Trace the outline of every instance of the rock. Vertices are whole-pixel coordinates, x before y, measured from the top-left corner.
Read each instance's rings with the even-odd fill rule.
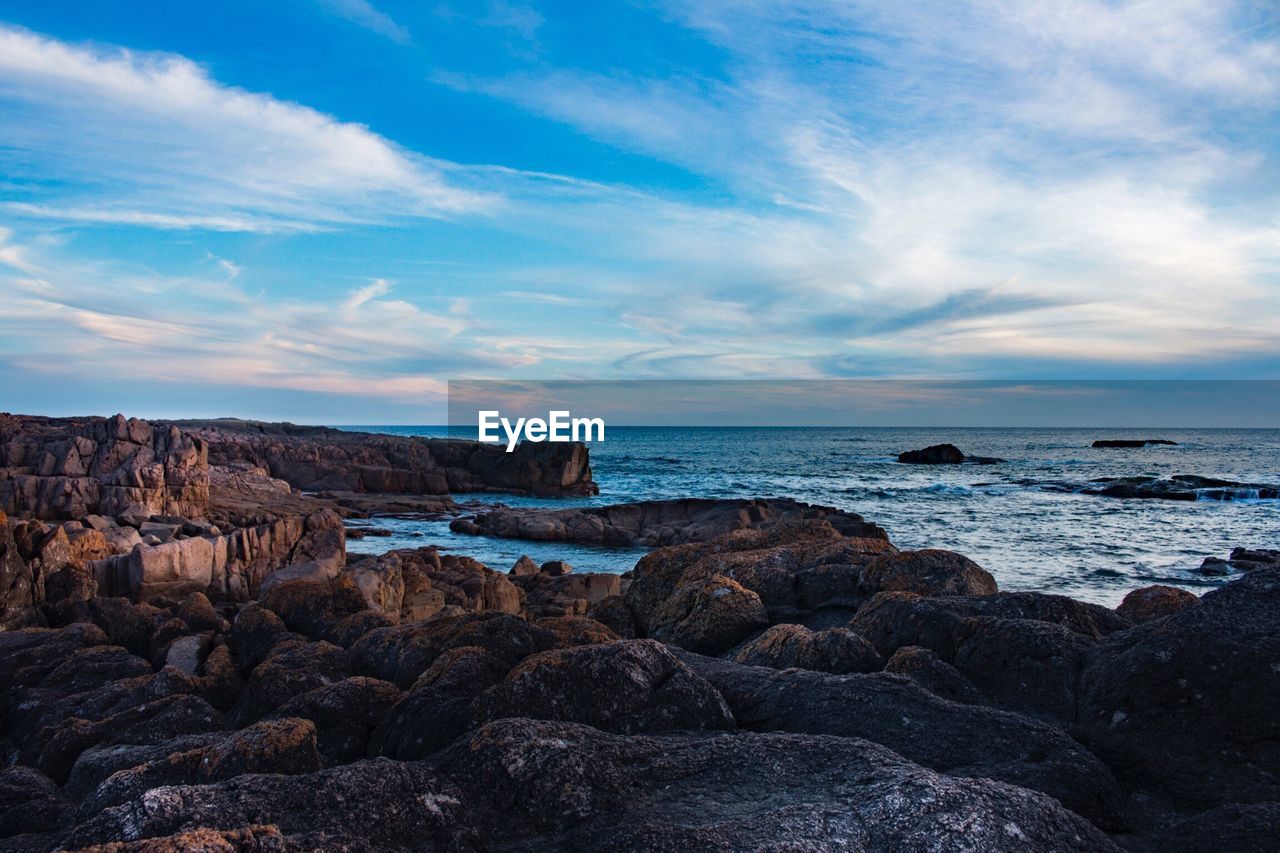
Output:
[[[364,596],[351,578],[343,575],[327,580],[294,580],[281,582],[269,588],[260,600],[261,605],[277,613],[288,628],[314,639],[336,642],[337,627],[344,618],[368,610]]]
[[[81,848],[80,853],[168,853],[175,850],[190,851],[222,851],[242,853],[283,853],[287,848],[279,828],[273,825],[253,825],[233,830],[197,829],[157,838],[150,838],[127,842],[113,842]]]
[[[149,763],[161,761],[169,756],[207,747],[220,743],[227,737],[226,731],[181,736],[171,740],[148,744],[115,744],[92,747],[82,752],[74,765],[64,789],[67,796],[76,800],[83,800],[115,773]]]
[[[611,595],[603,599],[587,612],[590,618],[605,625],[621,638],[626,639],[632,639],[638,636],[634,618],[622,595]]]
[[[650,636],[689,650],[709,654],[719,654],[733,647],[754,631],[768,624],[768,615],[758,595],[730,578],[720,575],[714,575],[706,579],[690,581],[677,588],[653,617],[650,626]]]
[[[906,451],[898,455],[898,463],[917,464],[959,464],[964,462],[966,457],[956,446],[949,444],[938,444],[919,450]]]
[[[142,523],[138,528],[138,533],[145,541],[150,537],[157,540],[157,544],[170,541],[176,538],[182,528],[182,524],[168,524],[149,521]]]
[[[1212,557],[1204,559],[1199,569],[1200,574],[1208,576],[1226,576],[1231,574],[1231,565],[1229,561],[1220,558]]]
[[[1166,478],[1143,476],[1120,478],[1103,478],[1086,484],[1076,489],[1079,493],[1129,499],[1156,499],[1190,501],[1205,500],[1270,499],[1280,498],[1280,485],[1264,483],[1247,483],[1193,475],[1181,474]]]
[[[528,576],[535,575],[542,569],[532,558],[527,555],[522,555],[516,562],[510,572],[511,575],[522,576]]]
[[[1203,851],[1231,851],[1235,853],[1274,853],[1277,847],[1277,832],[1280,827],[1280,803],[1224,805],[1176,822],[1156,834],[1150,841],[1150,850],[1162,853],[1199,853]]]
[[[208,444],[209,461],[214,465],[266,470],[272,476],[308,493],[323,490],[423,494],[477,491],[504,491],[555,496],[599,493],[591,477],[587,447],[581,443],[520,443],[511,454],[501,446],[474,441],[375,434],[290,424],[225,419],[208,421],[178,421],[180,428]]]
[[[510,580],[523,594],[523,610],[531,618],[582,615],[587,613],[593,605],[621,592],[622,586],[620,575],[605,573],[587,573],[554,575],[540,572],[533,575],[510,576]]]
[[[530,657],[515,667],[500,683],[484,692],[475,702],[475,721],[487,721],[512,716],[585,723],[601,730],[624,734],[678,730],[734,728],[733,718],[719,693],[659,643],[652,640],[631,640],[543,652]]]
[[[1249,549],[1238,547],[1232,550],[1228,559],[1213,557],[1205,558],[1200,568],[1201,574],[1212,576],[1224,576],[1236,571],[1249,571],[1260,568],[1280,567],[1280,550],[1272,549]]]
[[[249,672],[265,659],[275,646],[293,635],[281,619],[273,611],[254,603],[242,609],[238,614],[227,639],[233,655],[242,671]]]
[[[705,737],[612,735],[581,725],[514,719],[492,723],[442,753],[430,763],[449,780],[465,780],[458,798],[469,806],[476,830],[491,846],[583,850],[768,849],[825,850],[1116,850],[1103,834],[1047,797],[989,780],[957,779],[928,771],[874,744],[847,738],[753,733]]]
[[[966,704],[976,704],[982,702],[982,696],[973,683],[953,666],[940,659],[932,650],[916,646],[905,646],[896,650],[884,666],[884,671],[906,676],[941,698]]]
[[[157,513],[196,517],[203,514],[208,502],[208,469],[204,443],[177,429],[117,415],[113,418],[53,418],[0,414],[0,469],[8,469],[0,480],[0,508],[9,513],[47,519],[76,519],[91,515],[135,517],[144,521]]]
[[[40,624],[42,620],[36,609],[41,597],[37,576],[21,555],[13,530],[9,525],[7,516],[0,509],[0,629],[7,630]]]
[[[183,673],[194,676],[197,672],[205,654],[209,647],[212,637],[203,635],[189,635],[175,640],[169,644],[164,663],[165,666],[173,667]]]
[[[998,591],[994,578],[978,564],[955,552],[934,549],[884,554],[871,561],[862,572],[862,585],[870,593],[886,591],[903,591],[935,596],[960,595],[991,595]]]
[[[1151,445],[1163,445],[1174,446],[1178,442],[1162,439],[1099,439],[1092,442],[1092,447],[1097,448],[1139,448]]]
[[[568,574],[574,570],[572,566],[566,562],[561,560],[554,560],[543,563],[540,567],[540,572],[549,576],[556,577]]]
[[[1119,614],[1135,623],[1140,623],[1163,617],[1182,609],[1199,603],[1199,597],[1185,590],[1163,585],[1153,585],[1129,592],[1122,602],[1116,609]]]
[[[1093,747],[1129,784],[1163,794],[1184,808],[1206,809],[1229,803],[1280,802],[1280,704],[1280,690],[1276,689],[1280,656],[1280,569],[1259,569],[1202,596],[1200,603],[1106,638],[1083,676],[1077,717]]]
[[[707,541],[734,530],[769,528],[781,523],[807,520],[825,520],[848,535],[885,539],[883,530],[867,522],[860,516],[830,507],[815,506],[787,499],[750,500],[738,499],[680,499],[567,509],[521,508],[498,507],[468,519],[459,519],[450,526],[456,532],[509,538],[572,542],[613,546],[660,546]]]
[[[306,692],[345,679],[349,674],[346,651],[328,642],[314,642],[295,645],[285,644],[256,666],[249,677],[234,714],[242,724],[252,722],[277,709],[293,698]]]
[[[353,672],[382,679],[407,690],[445,651],[465,646],[478,646],[497,656],[509,668],[528,655],[551,648],[554,643],[553,635],[513,615],[494,612],[439,617],[425,622],[378,629],[369,632],[352,646],[351,659]]]
[[[951,776],[994,779],[1045,793],[1104,828],[1119,828],[1122,797],[1119,785],[1106,767],[1084,747],[1058,729],[1017,714],[974,705],[962,705],[939,698],[910,679],[886,673],[834,675],[797,669],[778,671],[683,653],[678,656],[722,693],[739,727],[751,731],[780,731],[862,738],[889,748],[905,758]]]
[[[868,641],[851,630],[843,628],[831,628],[816,632],[799,625],[781,624],[773,626],[732,653],[732,659],[741,664],[782,669],[794,667],[837,674],[879,671],[883,661]]]
[[[328,765],[347,763],[365,757],[372,733],[386,717],[390,710],[402,697],[402,692],[390,683],[376,679],[356,676],[315,688],[289,700],[268,718],[302,718],[313,722],[317,733],[317,747]]]
[[[127,556],[127,570],[130,589],[135,600],[144,601],[160,596],[179,597],[192,592],[202,592],[209,588],[213,579],[214,549],[211,541],[203,538],[192,538],[137,548]]]
[[[622,638],[607,626],[590,618],[579,616],[561,616],[537,619],[533,624],[538,628],[549,632],[553,637],[554,646],[558,648],[612,642]]]
[[[51,832],[64,828],[71,822],[73,811],[56,784],[45,775],[32,768],[20,766],[10,766],[0,771],[0,838],[9,838],[23,834]]]

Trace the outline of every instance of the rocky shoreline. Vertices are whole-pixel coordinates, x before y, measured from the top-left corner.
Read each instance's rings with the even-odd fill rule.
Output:
[[[1236,579],[1200,597],[1167,586],[1135,590],[1116,611],[1046,593],[1003,593],[983,567],[949,550],[900,551],[877,526],[851,513],[784,500],[663,502],[572,510],[495,509],[457,522],[474,534],[653,548],[625,575],[594,574],[523,560],[506,572],[426,546],[348,560],[343,517],[396,513],[457,515],[451,490],[592,489],[585,446],[496,463],[477,447],[243,422],[156,425],[127,419],[0,419],[0,715],[6,764],[0,774],[0,846],[7,850],[741,849],[982,850],[1275,850],[1280,814],[1280,564],[1263,549],[1232,554]]]

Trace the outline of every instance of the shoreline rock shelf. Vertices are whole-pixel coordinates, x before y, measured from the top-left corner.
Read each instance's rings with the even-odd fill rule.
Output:
[[[302,477],[291,449],[278,467],[222,454],[210,465],[205,437],[117,421],[95,423],[95,450],[43,424],[12,449],[30,478],[103,479],[97,488],[71,484],[72,503],[50,500],[44,486],[16,488],[15,511],[0,519],[0,690],[0,835],[5,849],[395,849],[861,849],[1140,850],[1274,847],[1280,797],[1280,565],[1266,549],[1232,552],[1240,577],[1200,597],[1165,586],[1134,590],[1116,611],[1047,593],[1001,591],[983,567],[950,550],[899,550],[878,527],[853,514],[784,500],[681,502],[554,511],[494,510],[480,532],[537,530],[553,540],[657,544],[625,576],[577,572],[562,561],[521,560],[507,572],[428,547],[349,559],[338,500],[299,494],[281,476]],[[72,508],[127,507],[125,520],[91,512],[56,524],[29,514]],[[150,464],[177,475],[173,492]],[[169,515],[172,500],[200,517]]]

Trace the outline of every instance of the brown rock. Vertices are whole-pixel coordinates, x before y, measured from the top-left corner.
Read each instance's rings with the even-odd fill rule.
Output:
[[[862,585],[867,592],[902,591],[934,596],[959,595],[990,595],[998,591],[994,578],[977,564],[962,555],[944,550],[927,549],[916,551],[908,551],[882,555],[868,564],[862,572]]]
[[[857,672],[873,672],[882,669],[882,660],[870,643],[860,635],[846,628],[831,628],[816,632],[799,625],[779,624],[771,627],[754,639],[744,644],[732,653],[732,658],[739,663],[781,669],[794,667],[838,674]]]
[[[1183,589],[1162,585],[1153,585],[1129,592],[1115,611],[1135,623],[1140,623],[1163,617],[1199,603],[1199,597]]]

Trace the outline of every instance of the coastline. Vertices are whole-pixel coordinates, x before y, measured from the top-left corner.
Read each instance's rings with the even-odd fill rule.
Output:
[[[588,496],[596,490],[588,448],[542,449],[515,468],[491,463],[481,446],[458,443],[440,458],[428,440],[243,424],[165,425],[126,419],[7,419],[1,422],[4,590],[0,662],[9,764],[0,774],[3,824],[16,850],[154,841],[169,846],[451,848],[666,848],[692,835],[708,846],[753,847],[787,834],[803,849],[850,843],[871,849],[967,844],[1004,849],[1159,849],[1177,840],[1227,835],[1264,845],[1275,822],[1279,698],[1268,664],[1280,653],[1280,553],[1256,551],[1231,562],[1220,587],[1199,597],[1164,585],[1135,590],[1115,609],[1038,591],[1006,592],[983,566],[949,549],[900,547],[874,520],[840,508],[779,499],[704,499],[550,509],[473,504],[459,487]],[[586,573],[561,561],[522,559],[507,568],[429,547],[378,549],[380,520],[433,518],[477,534],[519,541],[644,549],[626,573]]]

